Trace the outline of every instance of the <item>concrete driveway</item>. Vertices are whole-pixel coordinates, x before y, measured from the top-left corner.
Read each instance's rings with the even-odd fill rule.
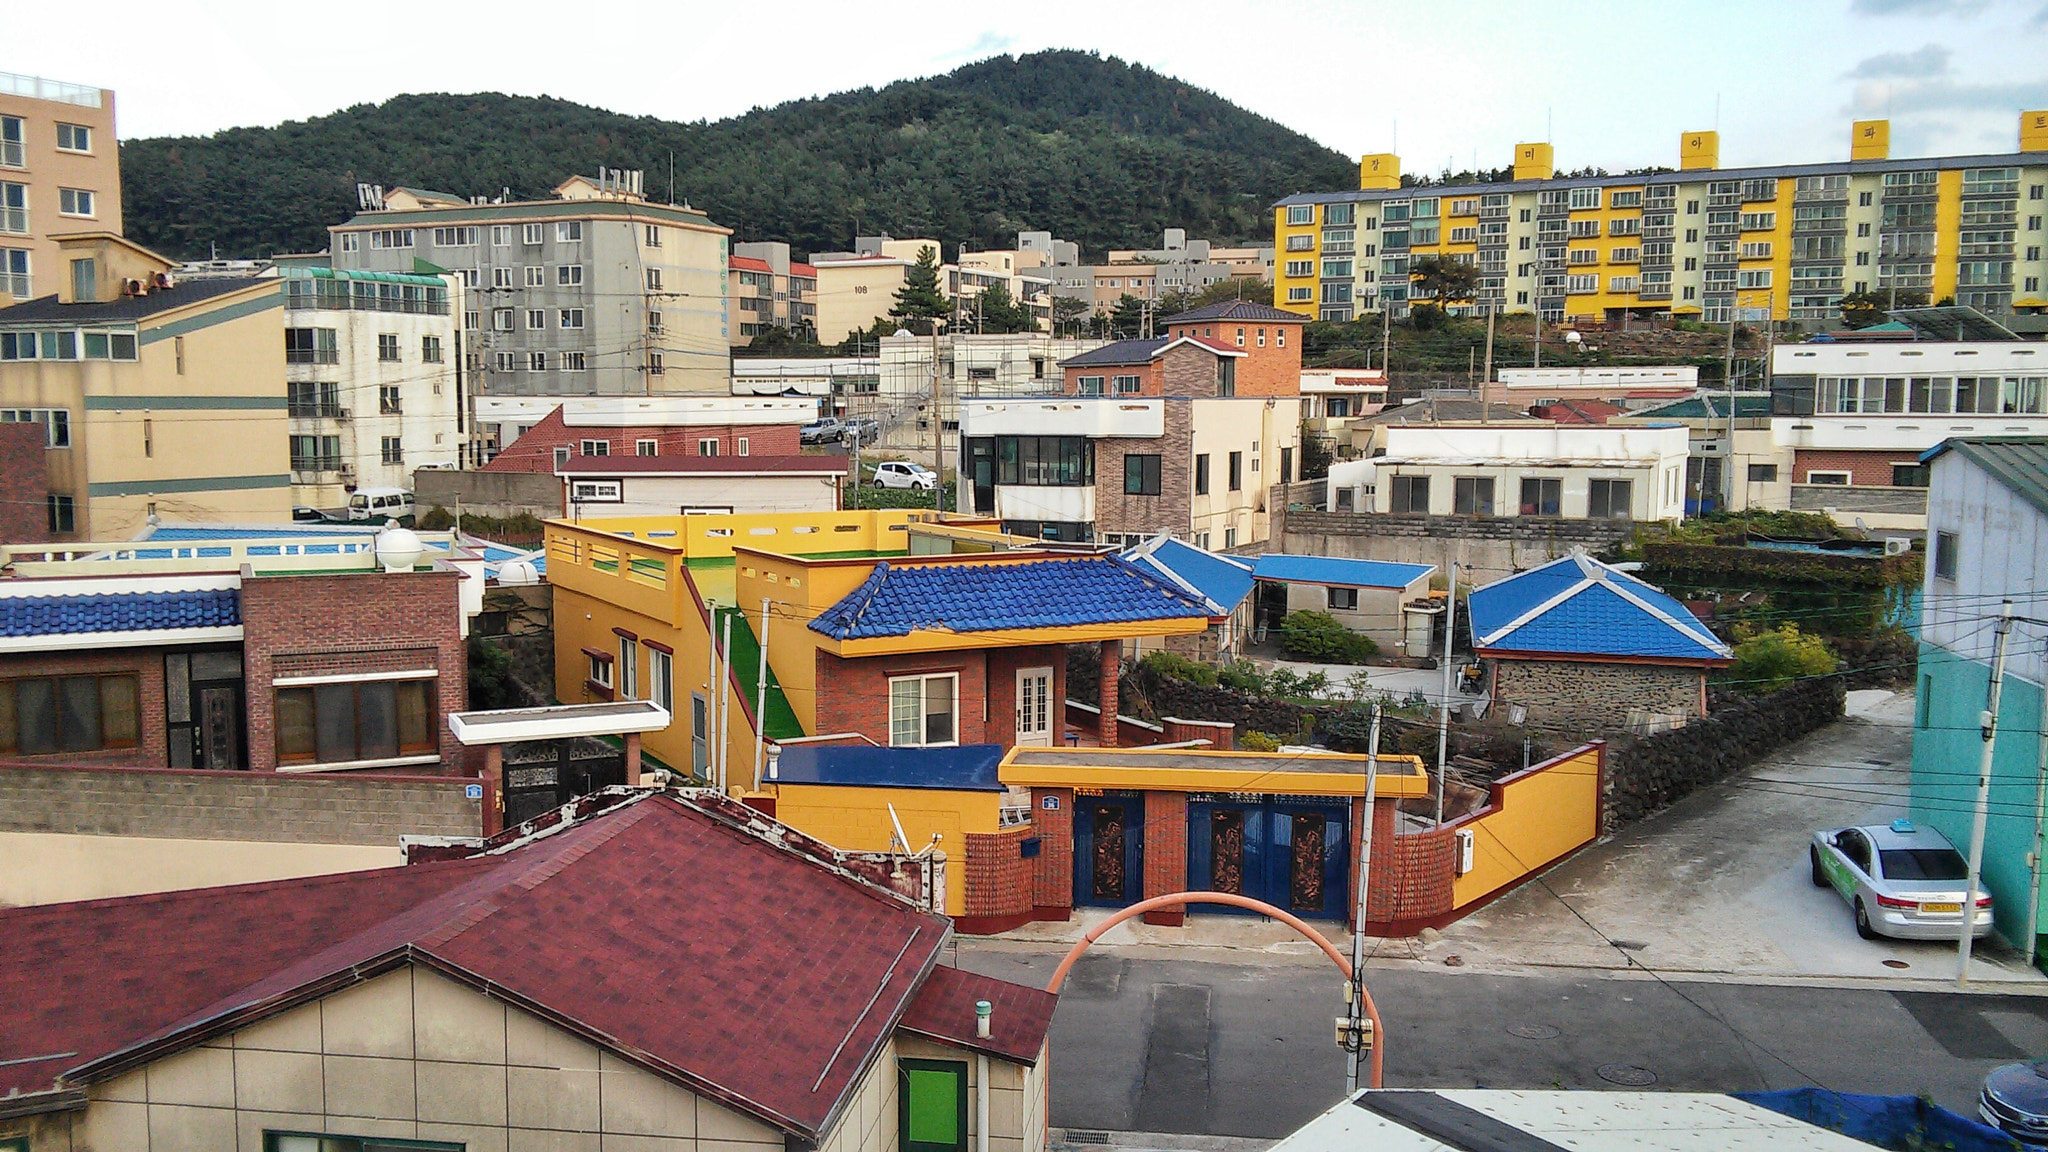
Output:
[[[1628,968],[1631,959],[1660,973],[1728,977],[1946,979],[1956,976],[1954,943],[1863,940],[1856,936],[1849,907],[1830,890],[1811,886],[1806,844],[1814,828],[1885,822],[1903,813],[1910,766],[1912,695],[1854,691],[1847,718],[1787,748],[1742,776],[1689,797],[1666,811],[1586,850],[1540,878],[1446,929],[1441,940],[1429,945],[1390,943],[1379,950],[1381,963],[1441,962],[1455,954],[1466,967],[1505,972],[1563,968]],[[2048,982],[2002,943],[1980,943],[1972,980],[2022,985]]]

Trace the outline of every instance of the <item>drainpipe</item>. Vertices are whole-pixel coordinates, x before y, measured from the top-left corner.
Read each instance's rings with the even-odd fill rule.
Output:
[[[989,1152],[989,1085],[990,1063],[986,1054],[977,1054],[976,1079],[976,1111],[975,1136],[976,1152]],[[976,1036],[986,1040],[991,1034],[992,1003],[986,1000],[978,1000],[975,1005],[976,1019]]]

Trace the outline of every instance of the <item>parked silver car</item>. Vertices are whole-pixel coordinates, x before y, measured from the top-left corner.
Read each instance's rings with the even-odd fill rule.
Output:
[[[1888,825],[1851,827],[1814,832],[1809,850],[1812,881],[1816,887],[1830,887],[1851,904],[1858,934],[1868,940],[1881,936],[1905,939],[1955,939],[1962,925],[1968,874],[1967,862],[1941,833],[1900,818]],[[1992,897],[1979,894],[1972,930],[1976,937],[1990,933],[1993,923]]]

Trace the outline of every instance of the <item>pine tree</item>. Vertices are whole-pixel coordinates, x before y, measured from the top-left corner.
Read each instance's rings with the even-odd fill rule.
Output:
[[[984,289],[975,304],[976,327],[979,332],[987,334],[1002,334],[1035,331],[1036,323],[1027,307],[1014,301],[1005,285],[998,281]]]
[[[888,313],[918,335],[931,334],[933,321],[948,316],[950,306],[938,283],[938,268],[935,248],[927,246],[920,250],[917,261],[906,270],[904,283],[895,293],[895,304]]]

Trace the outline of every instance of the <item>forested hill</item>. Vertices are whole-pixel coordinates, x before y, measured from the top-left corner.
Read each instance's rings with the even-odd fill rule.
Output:
[[[948,246],[1009,247],[1019,229],[1048,229],[1094,256],[1109,247],[1151,246],[1164,226],[1220,241],[1271,238],[1270,201],[1293,192],[1353,186],[1354,169],[1344,156],[1208,92],[1139,66],[1082,52],[1050,51],[1017,58],[998,56],[936,77],[788,103],[722,121],[687,123],[627,116],[557,100],[492,94],[403,96],[276,128],[229,129],[210,136],[136,139],[121,147],[127,235],[170,256],[245,256],[321,249],[326,227],[354,213],[356,182],[420,187],[461,195],[543,197],[564,178],[599,166],[645,169],[649,199],[666,199],[670,152],[674,152],[675,193],[745,240],[786,240],[800,252],[845,250],[855,234],[936,235]]]

